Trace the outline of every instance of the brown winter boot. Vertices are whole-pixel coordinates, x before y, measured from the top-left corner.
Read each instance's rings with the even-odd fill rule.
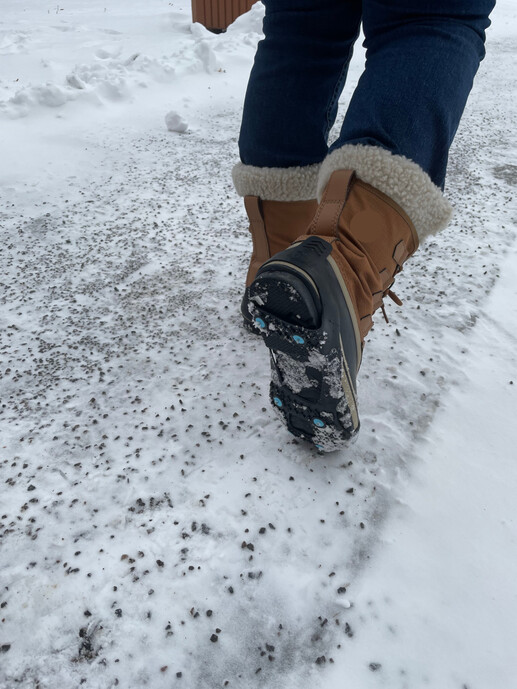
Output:
[[[263,200],[256,196],[249,195],[244,197],[245,208],[250,222],[249,228],[252,237],[253,249],[246,280],[246,289],[241,310],[246,323],[252,321],[247,307],[248,297],[248,287],[253,281],[259,268],[269,259],[277,253],[286,249],[307,227],[312,220],[318,206],[317,199],[301,201],[279,201]]]
[[[309,228],[306,236],[318,235],[332,244],[331,256],[336,263],[350,295],[358,325],[362,348],[366,336],[373,324],[372,315],[378,308],[382,309],[385,317],[383,298],[388,295],[400,306],[400,301],[391,291],[395,276],[401,271],[404,263],[418,248],[419,240],[415,228],[406,213],[386,195],[368,184],[356,178],[353,170],[339,170],[332,174],[325,190],[317,212]]]
[[[313,442],[319,450],[335,450],[356,434],[359,428],[356,398],[356,376],[360,365],[364,339],[373,324],[372,315],[379,308],[383,308],[383,299],[387,294],[400,303],[390,290],[395,276],[418,247],[418,237],[411,221],[404,211],[384,193],[356,178],[354,170],[337,170],[331,175],[308,231],[286,250],[275,256],[262,266],[250,287],[248,308],[253,319],[253,326],[262,333],[266,344],[271,351],[272,373],[271,398],[291,433]]]

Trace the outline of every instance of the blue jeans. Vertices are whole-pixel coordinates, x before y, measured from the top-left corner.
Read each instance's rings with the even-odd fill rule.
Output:
[[[259,44],[246,95],[239,144],[241,161],[246,165],[283,168],[318,164],[329,154],[328,136],[337,114],[338,100],[344,86],[353,49],[362,20],[366,52],[366,66],[348,107],[340,134],[330,151],[347,144],[362,144],[378,146],[413,160],[428,174],[437,186],[443,188],[449,150],[480,62],[484,56],[485,29],[491,24],[488,18],[496,0],[263,0],[266,10],[264,25],[265,38]]]

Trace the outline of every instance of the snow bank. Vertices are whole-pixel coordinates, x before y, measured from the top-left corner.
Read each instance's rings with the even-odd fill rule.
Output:
[[[73,101],[85,106],[104,105],[146,97],[145,90],[154,87],[167,89],[172,95],[181,81],[197,74],[223,72],[228,60],[234,61],[242,56],[249,61],[260,38],[263,10],[262,4],[257,3],[250,12],[240,18],[223,34],[215,35],[191,21],[190,2],[178,2],[180,10],[163,14],[164,4],[158,0],[146,5],[147,13],[137,33],[126,16],[119,17],[122,8],[129,14],[133,5],[137,9],[138,3],[110,2],[99,17],[99,8],[94,7],[90,12],[68,5],[58,15],[34,12],[34,24],[26,28],[26,19],[20,19],[13,8],[6,22],[23,25],[24,31],[6,31],[0,41],[0,56],[10,56],[0,82],[0,117],[17,118],[29,116],[41,107],[59,109]]]

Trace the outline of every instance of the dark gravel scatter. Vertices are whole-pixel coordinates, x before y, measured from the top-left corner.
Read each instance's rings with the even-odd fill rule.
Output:
[[[505,246],[509,231],[487,227],[464,211],[473,192],[482,210],[488,195],[501,198],[496,184],[479,185],[473,170],[475,138],[459,134],[448,183],[460,204],[460,220],[416,256],[404,286],[414,304],[395,317],[399,330],[378,329],[361,380],[379,380],[386,402],[396,401],[398,392],[376,360],[382,349],[393,369],[400,356],[416,381],[408,400],[381,409],[387,425],[402,412],[401,447],[387,434],[382,454],[377,436],[332,460],[312,457],[309,464],[303,446],[277,432],[260,387],[268,385],[267,365],[260,376],[240,374],[240,366],[259,366],[254,340],[241,341],[237,325],[242,275],[251,248],[242,209],[229,180],[235,149],[225,137],[228,130],[238,131],[238,116],[234,111],[219,113],[221,128],[214,140],[192,133],[171,146],[170,139],[151,137],[126,142],[133,152],[129,166],[106,144],[107,176],[81,192],[91,198],[36,220],[14,215],[5,234],[1,209],[0,222],[5,261],[5,303],[14,323],[20,311],[28,316],[23,329],[8,325],[6,348],[0,353],[16,374],[5,368],[0,416],[21,430],[13,451],[33,463],[25,475],[13,463],[5,494],[19,492],[20,519],[2,504],[0,540],[30,541],[31,574],[45,562],[51,584],[60,576],[77,598],[58,616],[38,616],[39,625],[50,625],[38,657],[17,661],[19,673],[7,689],[30,682],[24,666],[34,673],[34,687],[52,682],[51,668],[66,664],[70,638],[76,672],[93,674],[80,682],[94,686],[101,662],[106,686],[117,686],[113,663],[124,665],[126,677],[141,663],[141,651],[157,631],[163,644],[146,680],[133,679],[141,688],[174,685],[174,676],[190,689],[278,687],[295,672],[297,689],[306,689],[305,674],[333,663],[327,653],[339,641],[361,635],[366,625],[359,604],[347,614],[351,624],[330,624],[342,610],[337,597],[352,589],[371,553],[391,501],[376,479],[376,449],[382,457],[384,484],[393,482],[407,455],[409,423],[419,441],[441,396],[437,371],[450,370],[438,336],[443,330],[441,309],[456,311],[446,328],[473,327],[467,318],[495,278],[498,255],[484,241],[489,230],[494,246]],[[1,618],[0,671],[21,650]],[[418,337],[436,333],[433,366],[422,370]],[[56,565],[47,556],[61,540],[65,520],[72,533]],[[285,572],[292,581],[275,582],[284,558],[300,569],[300,585],[293,569]],[[108,569],[117,601],[97,596]],[[390,354],[383,338],[406,338],[403,354]],[[298,519],[314,520],[322,539],[308,538]],[[515,182],[517,165],[498,168],[498,178]],[[444,273],[426,267],[431,254],[443,256]],[[31,521],[37,498],[45,511],[44,525]],[[87,563],[91,573],[68,566],[74,554]],[[255,545],[241,539],[241,521],[248,539],[273,532]],[[206,604],[205,615],[225,628],[225,637],[199,614]],[[381,663],[365,661],[363,673],[380,671]],[[109,537],[121,550],[98,549]],[[20,584],[20,599],[29,592],[30,578]],[[113,502],[123,519],[111,523]],[[345,542],[335,542],[337,520]],[[79,686],[79,674],[62,685]],[[226,453],[209,446],[222,443],[223,431]],[[213,545],[222,556],[214,565]],[[259,569],[247,570],[254,557]],[[350,506],[341,512],[338,498]],[[228,528],[217,520],[228,515]],[[91,621],[100,616],[105,629]]]

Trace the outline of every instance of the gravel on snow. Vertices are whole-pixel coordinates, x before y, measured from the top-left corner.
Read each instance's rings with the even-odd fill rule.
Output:
[[[457,209],[451,228],[424,245],[396,283],[404,308],[390,307],[391,325],[377,322],[367,344],[359,384],[362,432],[351,450],[323,457],[288,435],[268,406],[269,363],[263,346],[240,326],[239,301],[250,247],[243,211],[230,183],[239,121],[238,105],[210,112],[210,129],[174,135],[161,131],[115,134],[91,131],[89,144],[102,148],[109,163],[85,186],[80,176],[64,180],[60,192],[25,209],[22,192],[1,208],[1,268],[0,357],[2,446],[0,528],[0,687],[190,687],[316,687],[323,669],[350,645],[368,612],[354,608],[354,584],[377,544],[384,519],[405,481],[409,480],[417,441],[424,437],[444,390],[462,381],[461,367],[471,328],[497,276],[504,249],[513,236],[506,210],[516,182],[515,166],[504,158],[508,116],[502,106],[487,112],[483,93],[492,90],[499,46],[493,44],[451,154],[448,194]],[[373,653],[369,671],[380,670]]]

